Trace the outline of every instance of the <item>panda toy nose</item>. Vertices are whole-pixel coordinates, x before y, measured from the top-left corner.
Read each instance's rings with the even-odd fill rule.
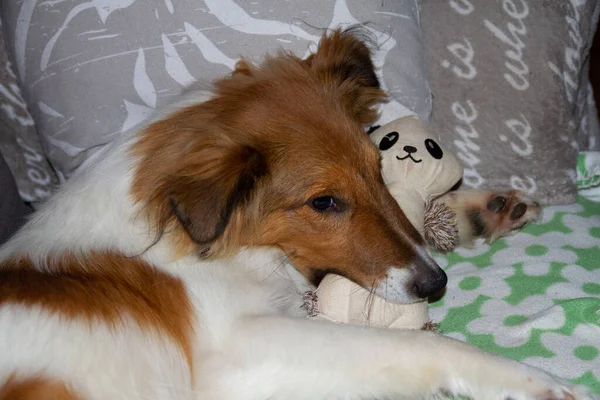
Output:
[[[417,152],[417,149],[415,147],[411,146],[405,146],[403,147],[404,151],[405,151],[410,154]]]

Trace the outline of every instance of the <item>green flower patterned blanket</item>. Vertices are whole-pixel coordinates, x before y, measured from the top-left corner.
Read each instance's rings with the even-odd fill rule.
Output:
[[[448,272],[449,280],[445,296],[429,305],[432,319],[440,323],[440,330],[449,336],[471,343],[489,351],[507,356],[544,369],[578,383],[587,385],[600,394],[600,203],[589,197],[580,196],[577,205],[545,207],[540,223],[527,227],[516,235],[499,240],[491,246],[479,244],[473,249],[461,249],[447,256],[435,256],[439,263]]]

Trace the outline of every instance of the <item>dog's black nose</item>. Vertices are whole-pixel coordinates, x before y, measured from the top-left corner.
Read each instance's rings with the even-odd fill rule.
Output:
[[[446,274],[432,257],[428,254],[426,250],[422,248],[417,248],[416,254],[410,266],[412,277],[410,284],[413,294],[422,300],[439,292],[446,286],[448,279]]]
[[[415,282],[416,290],[417,294],[419,298],[426,298],[431,296],[439,292],[446,286],[447,282],[447,276],[445,272],[441,269],[437,269],[428,272],[426,276],[422,276]]]
[[[405,151],[410,154],[417,152],[417,149],[415,147],[406,145],[408,146],[406,146],[403,147],[404,151]]]

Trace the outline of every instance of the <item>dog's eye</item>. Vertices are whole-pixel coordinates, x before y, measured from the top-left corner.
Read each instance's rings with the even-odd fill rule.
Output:
[[[437,159],[441,159],[443,156],[443,152],[439,145],[433,140],[431,139],[427,139],[424,143],[427,150],[433,158]]]
[[[317,197],[312,200],[312,207],[316,210],[321,212],[335,209],[336,205],[336,202],[334,198],[330,196],[320,196],[322,197]]]
[[[394,131],[387,134],[387,135],[383,137],[379,144],[379,148],[382,152],[383,151],[390,149],[397,142],[399,138],[399,133]]]

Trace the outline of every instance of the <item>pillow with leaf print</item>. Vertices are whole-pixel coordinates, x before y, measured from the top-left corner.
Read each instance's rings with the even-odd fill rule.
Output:
[[[186,86],[196,81],[208,83],[230,72],[240,55],[258,61],[267,53],[283,48],[302,56],[312,49],[326,28],[366,22],[380,44],[375,56],[383,86],[391,93],[393,100],[384,107],[387,120],[414,113],[427,120],[431,109],[430,94],[422,62],[417,0],[365,2],[361,0],[259,0],[80,0],[36,2],[16,0],[2,3],[2,15],[8,46],[14,59],[25,97],[35,121],[50,162],[62,178],[66,178],[90,155],[122,133],[145,119],[158,107],[168,102]]]

